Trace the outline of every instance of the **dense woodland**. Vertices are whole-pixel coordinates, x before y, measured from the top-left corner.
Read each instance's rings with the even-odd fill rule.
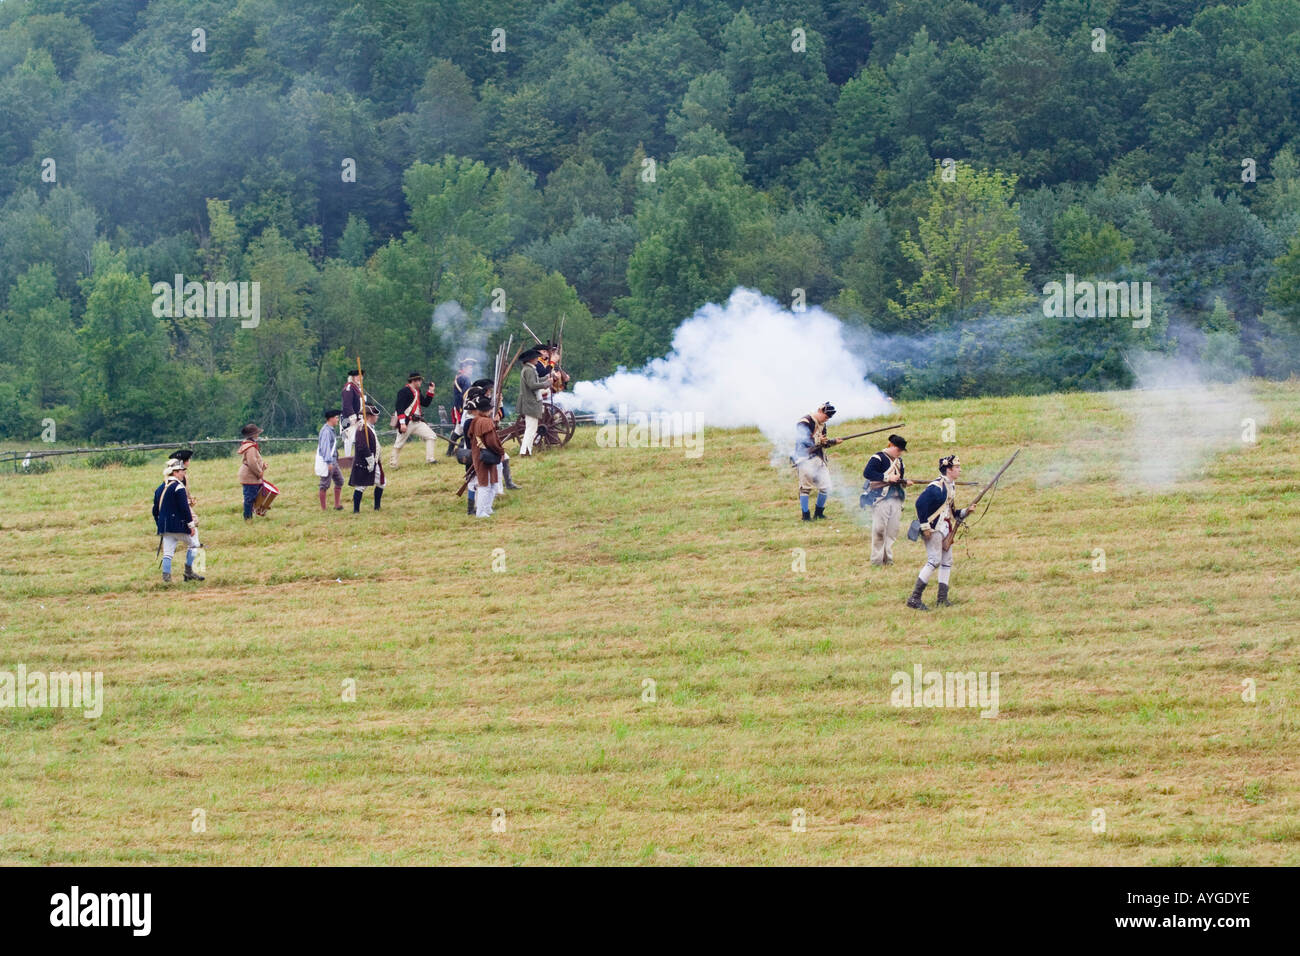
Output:
[[[227,435],[249,418],[280,434],[309,431],[359,353],[385,401],[413,367],[432,374],[446,403],[452,362],[473,337],[548,331],[566,313],[566,366],[585,379],[665,353],[677,323],[743,284],[790,304],[798,294],[879,337],[878,381],[901,397],[1128,387],[1134,349],[1187,353],[1217,377],[1293,375],[1300,367],[1300,0],[906,0],[363,0],[3,0],[0,4],[0,436],[33,441],[52,417],[60,439],[126,440]],[[1152,282],[1156,306],[1147,329],[1124,318],[1045,318],[1041,288],[1066,276]],[[261,324],[200,316],[154,317],[151,285],[173,279],[260,282]],[[795,376],[775,352],[766,376]]]

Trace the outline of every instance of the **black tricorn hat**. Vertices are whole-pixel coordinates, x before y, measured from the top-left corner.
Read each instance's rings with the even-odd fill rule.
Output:
[[[484,378],[473,381],[471,387],[486,388],[492,388],[495,384],[493,379],[489,378]]]
[[[336,408],[327,408],[323,414],[323,419],[327,420],[341,414],[341,410]]]
[[[891,434],[888,438],[889,444],[893,445],[902,451],[906,451],[906,439],[899,435],[895,434]]]
[[[423,376],[421,372],[417,371],[412,371],[408,374],[407,383],[418,379],[422,380]]]
[[[350,369],[347,373],[349,377],[361,375],[364,375],[364,371],[359,367],[354,369]]]
[[[184,462],[190,460],[193,454],[192,450],[188,449],[181,449],[174,452],[170,453],[169,458]]]
[[[540,356],[540,347],[533,347],[521,353],[519,357],[520,361],[526,362],[530,362],[536,359]]]

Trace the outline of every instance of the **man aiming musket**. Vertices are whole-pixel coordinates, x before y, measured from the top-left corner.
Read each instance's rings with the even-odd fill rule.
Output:
[[[902,423],[835,438],[826,435],[826,423],[835,413],[835,408],[829,401],[796,422],[796,438],[794,454],[790,462],[797,468],[799,480],[799,498],[803,520],[825,519],[824,506],[832,487],[830,474],[825,457],[825,449],[855,438],[903,427]],[[818,492],[814,515],[809,515],[809,495],[814,487]]]

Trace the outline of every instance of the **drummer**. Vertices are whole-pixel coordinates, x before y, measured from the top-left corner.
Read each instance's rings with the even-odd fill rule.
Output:
[[[258,425],[250,423],[241,429],[243,440],[237,449],[241,459],[241,465],[238,472],[238,479],[243,488],[244,520],[251,520],[255,501],[262,486],[267,466],[260,453],[257,437],[263,432]]]

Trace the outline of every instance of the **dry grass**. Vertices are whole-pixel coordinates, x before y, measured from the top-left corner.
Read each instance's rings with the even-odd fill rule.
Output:
[[[192,470],[209,558],[204,585],[160,584],[148,507],[161,465],[0,477],[6,507],[0,514],[0,669],[103,670],[107,702],[97,721],[69,711],[0,710],[0,863],[621,863],[1298,864],[1300,776],[1295,760],[1300,571],[1299,385],[1259,385],[1271,421],[1252,448],[1220,455],[1176,486],[1151,494],[1123,482],[1126,397],[1089,394],[907,405],[913,475],[925,476],[939,452],[940,420],[955,418],[969,477],[987,476],[1014,444],[1027,446],[987,516],[958,548],[953,608],[923,616],[902,607],[922,551],[902,538],[895,567],[870,569],[867,532],[856,523],[856,478],[871,445],[836,450],[848,490],[824,524],[799,523],[789,473],[769,468],[767,444],[754,432],[708,432],[702,459],[665,449],[601,450],[587,429],[563,452],[519,463],[513,492],[489,522],[470,521],[452,495],[460,470],[447,461],[429,469],[409,447],[379,513],[319,512],[309,454],[272,456],[269,476],[283,491],[269,519],[245,526],[232,461],[197,461]],[[890,706],[890,674],[924,668],[1000,672],[1000,714]],[[191,833],[192,809],[206,810],[207,832]],[[792,572],[792,549],[805,548],[807,573]],[[807,831],[791,832],[793,809],[807,811]],[[493,548],[505,549],[506,572],[491,572]],[[1106,833],[1091,832],[1093,809],[1105,810]],[[505,809],[506,832],[492,832],[492,809]],[[1257,681],[1256,703],[1241,700],[1244,679]],[[1093,549],[1106,549],[1106,571],[1092,571]],[[340,699],[346,678],[356,680],[356,703]],[[656,681],[656,701],[642,701],[644,679]]]

